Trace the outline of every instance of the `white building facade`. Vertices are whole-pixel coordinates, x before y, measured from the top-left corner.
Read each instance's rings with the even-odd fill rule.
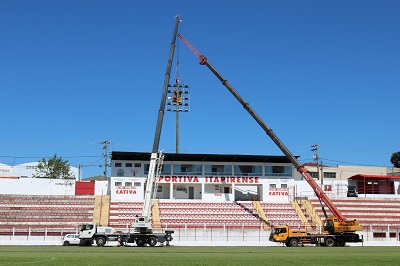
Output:
[[[162,172],[158,181],[156,198],[168,200],[238,201],[260,200],[266,202],[288,202],[297,197],[314,197],[314,191],[298,172],[285,156],[239,155],[193,154],[165,154]],[[317,168],[314,164],[305,166],[323,190],[331,198],[347,197],[348,184],[357,186],[359,192],[366,191],[362,197],[380,197],[387,198],[400,197],[400,181],[392,174],[393,168],[349,166],[328,167],[324,166],[318,179]],[[136,152],[113,152],[111,163],[111,181],[95,181],[94,195],[111,195],[113,201],[143,201],[150,160],[150,153]],[[13,166],[0,164],[0,194],[55,195],[75,195],[75,180],[65,180],[41,178],[31,178],[35,172],[38,163],[34,162]],[[79,172],[77,168],[70,167],[78,182]],[[364,177],[351,178],[362,174],[378,176],[378,178]],[[365,183],[365,188],[361,188],[361,183]]]
[[[11,165],[1,164],[0,162],[0,178],[32,178],[36,171],[39,162],[28,162],[30,163],[26,163],[15,165]],[[79,179],[80,175],[80,172],[78,168],[71,166],[70,165],[70,170],[71,172],[75,178],[75,180],[81,180]]]
[[[313,190],[297,171],[288,159],[284,156],[240,155],[191,154],[165,154],[163,168],[157,186],[157,199],[184,200],[229,201],[258,200],[268,202],[287,202],[292,200],[296,197],[314,196]],[[139,201],[144,199],[145,185],[148,173],[150,158],[150,153],[130,152],[112,152],[112,163],[110,189],[111,196],[114,201]],[[346,197],[349,182],[348,178],[357,174],[363,174],[386,175],[386,168],[379,168],[370,167],[366,168],[341,166],[341,167],[325,169],[325,177],[317,181],[326,194],[330,197]],[[314,177],[317,172],[316,167],[307,167]],[[395,181],[394,186],[399,187],[399,182]]]

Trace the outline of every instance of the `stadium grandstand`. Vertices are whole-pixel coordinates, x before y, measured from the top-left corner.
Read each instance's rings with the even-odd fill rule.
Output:
[[[316,231],[320,230],[324,217],[321,205],[310,187],[285,156],[202,154],[182,154],[166,153],[152,209],[153,230],[175,230],[175,241],[220,239],[228,242],[230,237],[247,239],[243,241],[267,242],[271,225],[286,224],[294,228],[305,228]],[[3,172],[0,179],[0,240],[9,241],[21,236],[27,239],[31,237],[40,237],[45,240],[49,237],[79,232],[79,224],[92,222],[113,227],[122,230],[130,230],[134,217],[142,212],[146,179],[149,168],[150,154],[141,152],[112,152],[111,161],[111,178],[103,180],[87,181],[35,178]],[[347,218],[359,220],[363,227],[364,240],[400,241],[400,216],[399,175],[392,175],[399,169],[388,169],[380,167],[361,167],[339,166],[337,167],[324,167],[321,180],[316,180],[335,205]],[[307,167],[313,176],[318,177],[316,165],[308,164]],[[348,187],[354,187],[358,194],[349,196]]]

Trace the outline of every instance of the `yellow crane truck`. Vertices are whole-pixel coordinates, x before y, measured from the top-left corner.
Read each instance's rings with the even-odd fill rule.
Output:
[[[323,230],[320,234],[309,233],[305,230],[295,230],[291,229],[287,226],[280,226],[274,227],[270,236],[271,241],[284,243],[288,246],[297,246],[306,242],[313,244],[318,244],[326,246],[344,246],[346,242],[361,242],[364,240],[355,232],[363,229],[357,220],[346,219],[316,182],[308,171],[297,159],[281,141],[274,132],[260,117],[252,108],[238,93],[220,73],[216,69],[208,60],[205,56],[200,53],[194,46],[185,39],[182,35],[178,34],[180,38],[198,58],[200,65],[204,65],[208,67],[211,72],[217,77],[260,126],[264,131],[286,156],[296,168],[297,170],[313,189],[320,202],[326,219]],[[322,202],[329,208],[334,216],[328,218]]]
[[[330,217],[325,220],[324,230],[320,233],[312,233],[308,232],[304,229],[291,229],[286,225],[280,226],[276,226],[272,228],[269,240],[275,242],[282,243],[289,247],[296,247],[300,245],[303,246],[307,244],[311,244],[330,247],[337,246],[345,246],[346,243],[354,243],[363,242],[363,238],[358,234],[354,232],[358,230],[362,230],[362,227],[358,225],[343,225],[338,219],[333,217]]]

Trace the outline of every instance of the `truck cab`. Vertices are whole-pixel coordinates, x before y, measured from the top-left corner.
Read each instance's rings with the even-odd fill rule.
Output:
[[[97,245],[101,246],[105,245],[108,240],[113,241],[118,239],[118,235],[115,229],[111,227],[106,227],[98,226],[95,224],[82,224],[79,233],[80,245],[91,245],[94,240],[95,240]]]
[[[308,235],[307,231],[304,229],[289,229],[289,225],[286,225],[282,226],[277,226],[273,228],[270,235],[269,240],[275,242],[285,243],[286,246],[295,246],[299,243],[298,239],[299,237],[303,237]],[[292,244],[293,240],[291,239],[295,239],[297,242]]]
[[[348,186],[347,197],[358,197],[358,193],[356,189],[356,186],[354,185],[350,185]]]

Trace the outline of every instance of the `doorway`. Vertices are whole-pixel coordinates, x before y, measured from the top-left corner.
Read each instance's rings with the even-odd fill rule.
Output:
[[[194,199],[194,187],[189,187],[189,199]]]

